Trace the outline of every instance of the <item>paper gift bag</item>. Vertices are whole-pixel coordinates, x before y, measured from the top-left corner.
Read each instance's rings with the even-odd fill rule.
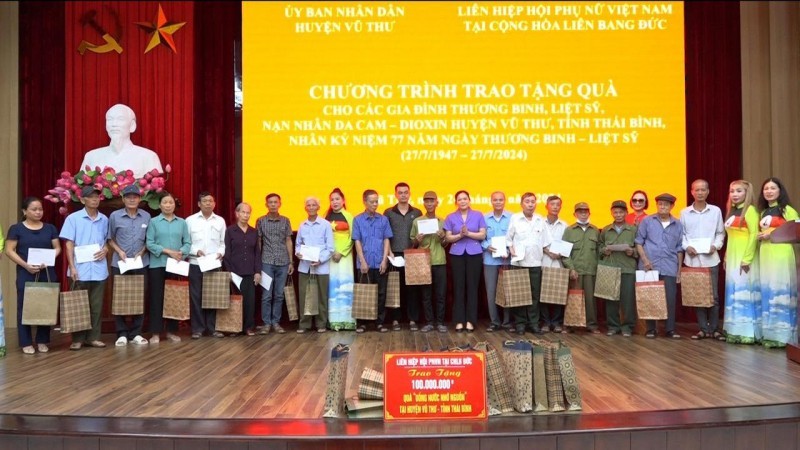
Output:
[[[60,317],[61,333],[70,333],[92,329],[91,321],[89,301],[87,290],[77,290],[60,293]]]
[[[217,311],[216,318],[215,331],[231,333],[238,333],[242,332],[243,324],[243,301],[241,295],[230,295],[230,301],[229,308]]]
[[[683,306],[696,307],[712,307],[714,302],[711,278],[711,268],[701,268],[683,267],[681,270],[681,294]]]
[[[220,271],[208,272],[203,273],[202,292],[202,309],[228,309],[230,301],[230,272]]]
[[[348,419],[383,419],[384,415],[384,404],[383,400],[367,400],[356,398],[347,398],[345,404],[345,408]]]
[[[543,412],[548,411],[549,407],[547,392],[547,388],[545,366],[545,346],[538,344],[534,344],[532,350],[533,379],[534,401],[534,412]]]
[[[400,308],[400,273],[397,271],[389,271],[388,276],[385,308]]]
[[[569,286],[569,278],[570,270],[565,268],[547,267],[542,267],[542,278],[540,298],[541,303],[565,305],[567,300],[567,294]]]
[[[639,282],[635,283],[635,288],[637,315],[639,319],[650,320],[666,320],[668,317],[667,313],[665,288],[663,281],[649,281],[645,282]]]
[[[25,282],[24,291],[22,317],[21,324],[26,325],[49,326],[56,325],[58,318],[58,306],[59,300],[60,284],[49,280],[49,272],[45,271],[47,274],[48,282],[38,282],[38,272],[34,281]]]
[[[564,391],[569,411],[576,411],[582,409],[582,400],[576,372],[570,348],[566,346],[562,343],[556,351]]]
[[[506,372],[506,368],[501,359],[498,351],[486,342],[476,344],[475,349],[485,352],[486,358],[487,392],[488,396],[489,415],[496,415],[513,411],[513,398],[510,384]]]
[[[365,367],[361,375],[358,390],[358,398],[364,400],[382,400],[384,396],[384,377],[381,372],[367,367]]]
[[[291,321],[299,320],[298,311],[297,295],[295,291],[291,276],[288,276],[286,282],[284,289],[284,298],[290,322]]]
[[[317,276],[314,274],[310,274],[307,279],[307,283],[304,292],[304,302],[303,315],[308,316],[315,316],[319,314],[319,290]]]
[[[518,269],[511,269],[503,271],[503,291],[505,299],[505,307],[515,307],[532,305],[532,294],[529,271],[523,267]]]
[[[405,263],[405,281],[406,285],[428,285],[432,284],[431,264],[431,258],[429,249],[408,249],[404,251]]]
[[[621,279],[621,268],[604,265],[597,265],[597,271],[595,285],[594,296],[600,298],[613,301],[619,301],[620,297]]]
[[[503,284],[504,273],[506,272],[507,268],[498,268],[498,274],[496,287],[495,304],[502,307],[506,308],[505,294]]]
[[[360,282],[353,285],[353,299],[351,313],[353,319],[372,320],[377,320],[378,284],[369,284],[366,275],[362,275]]]
[[[567,303],[565,308],[563,326],[581,327],[586,327],[586,316],[584,291],[581,289],[569,289],[568,294]]]
[[[190,320],[190,302],[188,281],[182,280],[172,280],[165,280],[163,310],[163,318],[178,320]]]
[[[331,358],[329,366],[328,380],[323,411],[323,417],[340,417],[344,416],[346,379],[349,350],[349,346],[343,344],[339,344],[331,350]]]
[[[506,372],[511,383],[513,397],[514,409],[519,412],[523,413],[531,411],[533,402],[532,357],[532,347],[529,342],[521,341],[505,341],[503,347],[503,358],[505,362]]]
[[[558,344],[552,343],[545,348],[545,356],[544,361],[548,401],[551,412],[560,412],[565,410],[564,403],[564,396],[560,368],[556,353],[556,348]]]
[[[112,306],[112,315],[139,315],[144,313],[144,294],[145,290],[144,275],[115,275],[113,281]]]

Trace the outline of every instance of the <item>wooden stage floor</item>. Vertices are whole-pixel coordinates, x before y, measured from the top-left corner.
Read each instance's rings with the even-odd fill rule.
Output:
[[[352,332],[338,332],[295,334],[293,326],[285,335],[190,339],[185,334],[181,343],[162,342],[156,345],[115,347],[113,335],[102,336],[109,347],[68,351],[69,339],[55,332],[49,354],[24,355],[16,346],[15,329],[8,332],[9,356],[0,360],[0,413],[33,415],[156,418],[259,419],[315,419],[321,417],[327,378],[327,365],[331,347],[340,342],[352,344],[349,358],[347,396],[355,396],[360,373],[365,366],[381,370],[381,356],[384,351],[435,349],[485,340],[499,348],[503,340],[518,337],[507,333],[424,333],[405,331],[381,334],[371,331],[359,336]],[[784,350],[768,350],[761,347],[732,345],[711,340],[690,341],[688,325],[679,339],[592,335],[581,332],[566,335],[546,334],[544,339],[561,339],[572,348],[582,393],[584,414],[676,410],[753,405],[769,405],[800,402],[800,366],[786,359]]]

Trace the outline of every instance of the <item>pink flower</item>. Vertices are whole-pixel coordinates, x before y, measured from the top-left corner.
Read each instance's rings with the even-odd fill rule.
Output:
[[[61,174],[61,178],[64,179],[69,179],[71,178],[71,174],[67,171],[63,171]]]
[[[142,185],[142,187],[147,185],[147,180],[145,179],[140,179],[142,180],[138,180],[140,181],[138,182],[141,187]]]
[[[101,168],[98,166],[96,166],[94,170],[94,171],[99,173],[101,172]]]
[[[92,186],[96,189],[100,191],[102,191],[103,187],[104,186],[100,183],[96,183]]]
[[[149,172],[145,174],[144,179],[148,180],[148,181],[152,179],[153,177],[153,175]]]
[[[128,169],[130,170],[126,170],[124,173],[126,177],[133,177],[133,173],[132,170]]]
[[[156,188],[155,192],[157,193],[161,193],[163,192],[163,188],[159,187],[160,188]]]
[[[165,172],[170,174],[172,169],[170,164],[167,164],[165,168]]]
[[[86,175],[84,175],[83,178],[83,183],[88,185],[89,184],[92,182],[92,178],[90,176]]]
[[[159,173],[157,169],[153,169],[148,173],[152,176],[150,177],[158,176],[159,174]]]
[[[118,196],[120,192],[118,187],[114,186],[112,186],[111,189],[112,196]]]
[[[66,207],[64,206],[63,206],[58,209],[60,210],[58,210],[61,215],[66,215],[68,211]]]
[[[105,195],[101,194],[100,193],[99,198],[101,201],[106,199]]]
[[[88,172],[92,170],[90,166],[89,165],[85,165],[84,170],[84,171]]]

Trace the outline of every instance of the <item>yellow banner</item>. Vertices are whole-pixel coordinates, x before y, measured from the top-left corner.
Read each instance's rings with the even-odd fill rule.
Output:
[[[553,193],[564,199],[562,218],[573,223],[572,205],[583,200],[592,206],[592,222],[600,226],[610,223],[610,203],[617,199],[628,201],[633,190],[642,189],[650,194],[652,214],[657,193],[670,192],[678,198],[676,208],[686,203],[683,2],[393,2],[243,2],[243,197],[254,206],[254,218],[265,212],[264,197],[272,191],[283,196],[282,214],[289,216],[295,229],[304,218],[303,202],[308,195],[320,197],[324,211],[330,191],[339,186],[346,194],[350,212],[362,212],[361,193],[369,188],[378,190],[383,209],[394,203],[394,184],[404,181],[411,185],[412,203],[421,208],[423,192],[434,189],[440,196],[440,215],[455,210],[453,195],[462,188],[471,192],[473,209],[490,211],[489,194],[500,189],[507,194],[509,211],[520,211],[519,198],[525,192],[535,192],[540,202]],[[542,204],[536,212],[547,214]]]

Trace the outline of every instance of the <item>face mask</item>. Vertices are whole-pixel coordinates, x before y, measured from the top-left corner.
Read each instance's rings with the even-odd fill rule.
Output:
[[[577,222],[579,225],[584,226],[589,224],[589,220],[581,221],[583,220],[578,219]]]

